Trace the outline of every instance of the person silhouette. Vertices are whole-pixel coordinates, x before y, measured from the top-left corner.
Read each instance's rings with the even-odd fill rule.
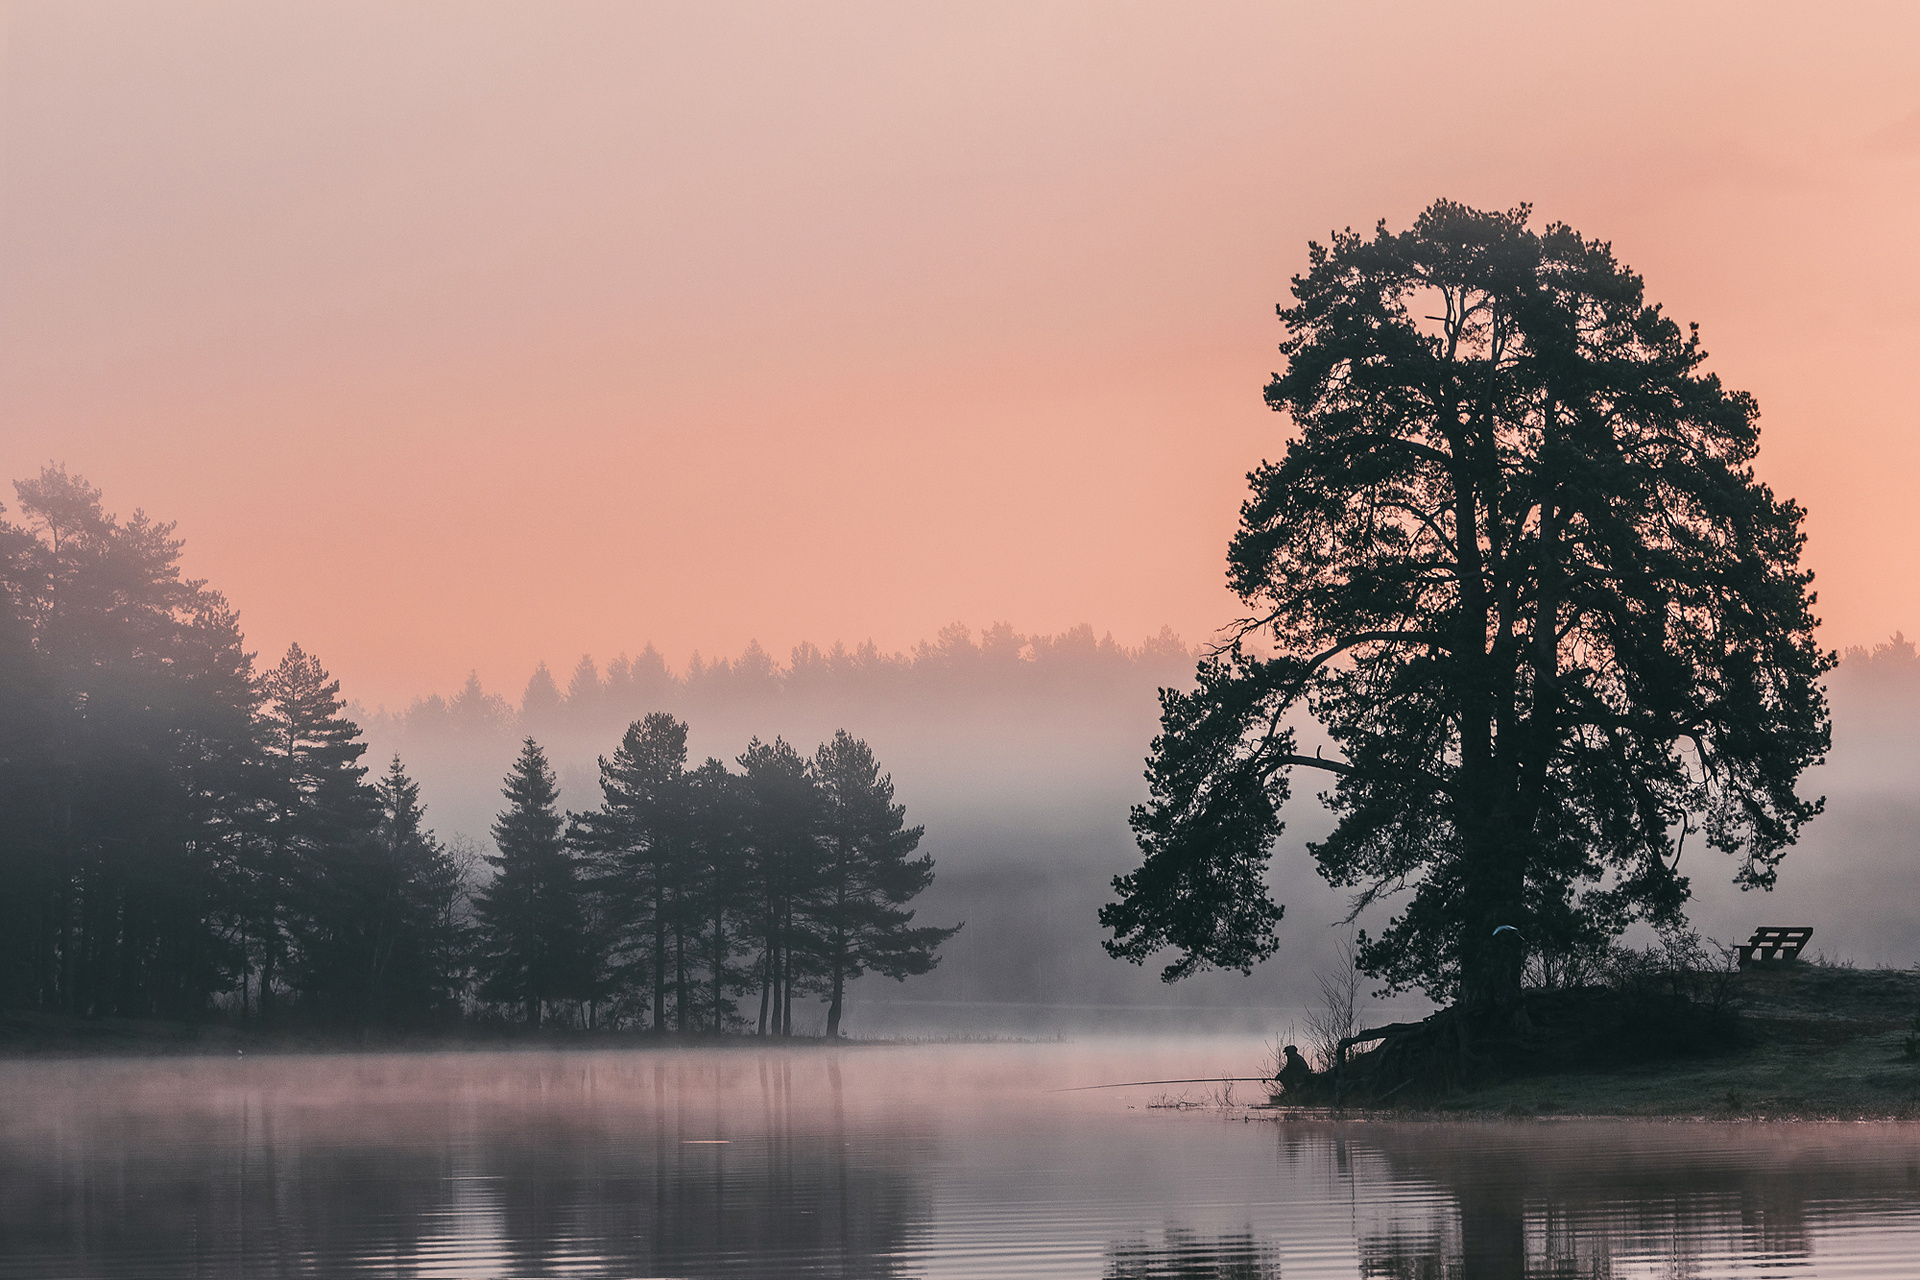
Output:
[[[1284,1061],[1275,1078],[1287,1096],[1294,1096],[1302,1092],[1311,1081],[1315,1074],[1294,1045],[1286,1045],[1283,1050]]]

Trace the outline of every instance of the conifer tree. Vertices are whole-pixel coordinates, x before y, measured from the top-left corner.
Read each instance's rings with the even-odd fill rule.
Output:
[[[560,726],[564,707],[563,695],[545,662],[541,661],[537,665],[523,693],[520,711],[520,720],[524,733],[549,732]]]
[[[815,885],[820,861],[822,798],[808,761],[780,737],[768,745],[755,737],[738,760],[743,770],[746,801],[744,808],[750,878],[756,894],[761,936],[759,1034],[791,1035],[791,996],[811,951],[804,914],[797,911]]]
[[[894,803],[892,778],[882,773],[868,745],[842,729],[816,752],[813,769],[823,797],[822,860],[808,909],[821,967],[816,979],[829,999],[827,1036],[838,1036],[843,1012],[845,983],[870,970],[898,980],[930,971],[938,961],[937,948],[960,928],[913,927],[914,912],[901,907],[933,883],[932,855],[912,856],[925,832],[923,826],[905,827],[905,807]]]
[[[465,930],[457,915],[462,889],[460,872],[446,848],[425,825],[418,784],[408,776],[396,752],[386,773],[373,784],[380,811],[365,883],[369,973],[369,1005],[372,1012],[430,1013],[454,1008],[464,975]]]
[[[670,986],[677,996],[676,1028],[685,1030],[688,1003],[686,858],[687,854],[687,724],[658,711],[631,724],[612,758],[600,758],[603,805],[579,818],[578,839],[596,860],[598,883],[607,900],[615,934],[611,940],[616,980],[631,988],[650,977],[653,1029],[667,1030],[667,997]]]
[[[688,775],[688,870],[685,881],[692,932],[700,940],[699,959],[706,971],[704,990],[697,995],[695,1006],[715,1032],[724,1029],[735,1014],[734,996],[751,988],[752,977],[733,962],[750,925],[754,898],[750,883],[743,779],[712,757]]]
[[[354,1003],[363,986],[347,978],[355,948],[354,882],[379,813],[359,759],[366,749],[358,726],[344,716],[339,683],[295,642],[275,669],[262,678],[262,735],[272,789],[259,874],[261,916],[254,931],[262,945],[260,992],[263,1011],[271,1006],[276,976],[285,962],[287,978],[335,1003]]]
[[[569,720],[576,725],[590,724],[598,719],[606,697],[607,687],[591,655],[582,655],[571,676],[565,693],[564,709]]]
[[[587,938],[579,884],[563,828],[556,779],[540,746],[529,736],[502,789],[508,804],[491,827],[498,854],[487,858],[498,874],[476,899],[483,997],[523,1005],[527,1022],[537,1028],[547,1001],[588,998],[592,993],[594,960]]]

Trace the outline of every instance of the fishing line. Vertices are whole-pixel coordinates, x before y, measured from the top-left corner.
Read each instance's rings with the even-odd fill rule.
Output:
[[[1216,1077],[1128,1082],[1050,1089],[1045,1092],[1059,1092],[1082,1091],[1126,1087],[1136,1087],[1182,1083],[1206,1083],[1251,1082],[1274,1083],[1274,1077]]]

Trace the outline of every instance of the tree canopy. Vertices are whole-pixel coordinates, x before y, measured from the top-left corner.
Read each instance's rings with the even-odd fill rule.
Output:
[[[1209,964],[1245,969],[1273,952],[1280,913],[1263,880],[1293,768],[1330,775],[1334,832],[1308,848],[1329,884],[1353,890],[1355,912],[1389,901],[1395,913],[1377,936],[1362,934],[1358,963],[1390,988],[1500,1005],[1518,992],[1525,947],[1549,954],[1614,938],[1632,921],[1676,922],[1690,893],[1679,863],[1690,836],[1734,856],[1733,878],[1745,888],[1770,888],[1782,856],[1820,806],[1794,789],[1829,746],[1823,676],[1835,660],[1815,643],[1811,574],[1800,567],[1803,510],[1755,478],[1758,406],[1708,373],[1698,334],[1669,320],[1610,248],[1558,223],[1533,231],[1528,207],[1492,213],[1441,200],[1404,232],[1342,233],[1315,245],[1283,308],[1285,366],[1265,394],[1293,428],[1282,461],[1257,467],[1228,556],[1229,583],[1247,609],[1219,650],[1202,660],[1193,692],[1166,691],[1149,767],[1151,798],[1131,819],[1145,857],[1102,913],[1111,953],[1137,962],[1173,946],[1168,980]],[[1337,751],[1299,751],[1295,734],[1303,713],[1318,721]],[[1493,936],[1511,924],[1525,944]]]

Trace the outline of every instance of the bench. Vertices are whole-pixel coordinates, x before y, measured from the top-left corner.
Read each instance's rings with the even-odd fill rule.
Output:
[[[1755,961],[1788,960],[1797,958],[1812,934],[1812,927],[1789,927],[1767,926],[1755,930],[1747,943],[1738,947],[1738,963],[1742,968]]]

